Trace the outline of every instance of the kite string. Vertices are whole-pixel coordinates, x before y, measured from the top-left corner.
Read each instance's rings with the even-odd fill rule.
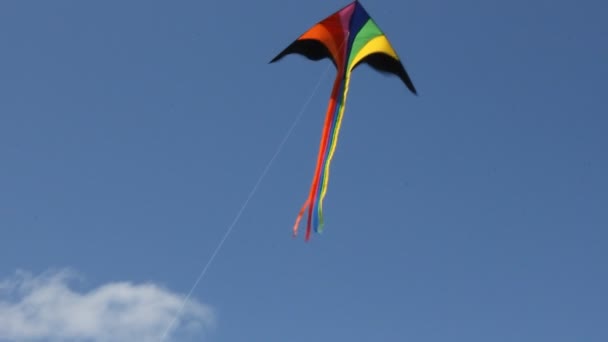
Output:
[[[262,181],[270,169],[272,165],[278,156],[297,125],[300,121],[304,113],[320,86],[323,79],[329,71],[332,65],[331,63],[321,75],[316,85],[306,101],[305,101],[295,119],[277,148],[274,154],[265,167],[257,181],[249,193],[246,199],[232,222],[227,228],[225,233],[201,272],[183,301],[182,305],[162,336],[160,341],[164,340],[186,305],[193,292],[207,272],[207,271],[235,226],[238,222],[240,218],[250,201],[257,191]]]

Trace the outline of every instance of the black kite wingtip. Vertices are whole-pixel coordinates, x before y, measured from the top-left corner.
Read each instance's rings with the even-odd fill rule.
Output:
[[[409,85],[407,85],[408,89],[414,94],[412,95],[419,96],[417,89],[415,88],[413,84]]]

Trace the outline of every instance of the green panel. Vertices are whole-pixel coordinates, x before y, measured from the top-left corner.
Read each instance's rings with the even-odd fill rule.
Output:
[[[348,66],[350,67],[352,60],[363,47],[371,40],[376,37],[380,36],[384,34],[371,18],[366,23],[357,34],[354,40],[349,57]]]

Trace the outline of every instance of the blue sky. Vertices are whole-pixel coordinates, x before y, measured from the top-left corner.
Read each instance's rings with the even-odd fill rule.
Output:
[[[604,341],[608,338],[607,319],[608,157],[608,104],[604,99],[608,74],[606,3],[602,1],[367,1],[362,3],[386,33],[405,64],[421,96],[412,96],[397,78],[385,77],[364,66],[354,74],[325,204],[325,231],[308,242],[290,237],[293,221],[308,192],[333,75],[328,61],[314,63],[293,55],[272,66],[266,63],[308,27],[348,3],[343,1],[312,2],[267,0],[262,1],[2,2],[0,6],[0,161],[0,312],[13,312],[33,303],[55,312],[55,304],[67,309],[59,337],[75,336],[66,322],[90,309],[85,305],[60,306],[67,292],[86,305],[120,293],[142,294],[144,282],[158,286],[145,298],[166,300],[152,324],[130,332],[122,320],[115,329],[117,338],[161,329],[196,279],[321,76],[321,83],[296,127],[200,284],[195,288],[191,299],[200,306],[190,312],[205,325],[199,333],[208,341],[362,341],[379,340],[444,341]],[[0,337],[26,338],[34,327],[17,329],[15,321],[0,319]],[[35,292],[58,295],[39,302],[27,302]],[[20,269],[42,279],[34,285],[19,275]],[[79,274],[67,286],[63,269]],[[92,317],[99,328],[111,323]],[[42,318],[31,325],[51,324]]]

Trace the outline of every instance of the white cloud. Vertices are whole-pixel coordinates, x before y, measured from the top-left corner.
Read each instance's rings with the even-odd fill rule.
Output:
[[[174,322],[172,332],[188,334],[203,333],[214,325],[214,314],[211,308],[190,298],[182,309],[184,297],[152,284],[135,285],[128,282],[114,282],[103,285],[88,292],[80,292],[69,287],[68,281],[77,275],[65,269],[36,276],[20,271],[10,278],[0,281],[0,341],[84,341],[107,342],[160,341],[165,331],[179,314],[179,319]],[[163,340],[170,341],[170,335]]]

